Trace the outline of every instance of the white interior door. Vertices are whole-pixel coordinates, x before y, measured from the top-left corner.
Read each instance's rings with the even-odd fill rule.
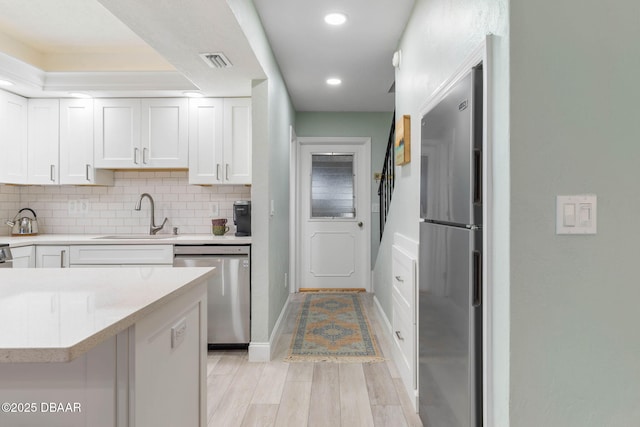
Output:
[[[316,139],[312,142],[301,139],[300,157],[298,210],[300,261],[298,288],[363,288],[370,291],[370,181],[370,149],[369,138],[329,139]]]

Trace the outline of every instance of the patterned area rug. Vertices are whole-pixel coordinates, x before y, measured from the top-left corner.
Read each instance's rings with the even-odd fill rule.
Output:
[[[370,362],[378,362],[384,360],[380,352],[357,294],[349,293],[345,294],[335,293],[312,293],[306,294],[302,305],[292,339],[289,355],[284,361],[320,361],[361,363]]]

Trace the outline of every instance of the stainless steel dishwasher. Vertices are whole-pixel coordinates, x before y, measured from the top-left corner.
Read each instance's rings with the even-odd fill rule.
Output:
[[[246,348],[250,341],[250,245],[175,245],[173,267],[216,267],[216,273],[209,281],[208,286],[207,333],[209,348]]]

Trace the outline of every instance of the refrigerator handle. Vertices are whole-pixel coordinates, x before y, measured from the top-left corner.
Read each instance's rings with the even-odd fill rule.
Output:
[[[472,254],[473,258],[473,284],[472,303],[473,307],[477,307],[481,306],[482,302],[482,256],[480,251],[476,251],[474,250]]]
[[[482,203],[482,151],[479,149],[474,149],[473,152],[473,203],[477,205]]]

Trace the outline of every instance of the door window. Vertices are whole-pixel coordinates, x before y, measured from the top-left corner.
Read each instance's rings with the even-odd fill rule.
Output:
[[[311,218],[355,218],[355,208],[356,204],[354,186],[354,154],[338,154],[329,153],[325,154],[311,154]]]

